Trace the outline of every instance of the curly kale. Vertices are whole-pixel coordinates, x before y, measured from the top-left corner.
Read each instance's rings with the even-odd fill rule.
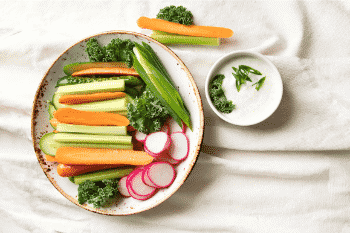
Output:
[[[158,14],[157,13],[157,18],[160,19],[166,20],[172,22],[179,23],[185,25],[192,25],[193,23],[193,17],[192,13],[185,8],[186,7],[181,6],[175,7],[177,6],[171,5],[160,10]]]
[[[123,40],[119,38],[112,39],[110,43],[105,46],[101,47],[98,42],[96,38],[90,38],[87,43],[86,51],[88,55],[91,62],[113,62],[122,61],[126,63],[130,68],[133,64],[132,55],[131,56],[134,45],[135,47],[134,43],[129,39]]]
[[[103,49],[99,44],[96,38],[90,38],[87,43],[86,51],[88,54],[89,58],[91,62],[98,62],[102,61],[105,56],[104,50]]]
[[[88,180],[80,184],[79,183],[78,192],[78,200],[79,204],[85,204],[83,203],[93,204],[94,208],[106,207],[117,194],[118,193],[117,184],[116,180],[110,179],[106,179],[99,182],[95,182]]]
[[[217,74],[210,83],[209,86],[209,93],[211,100],[218,111],[225,113],[231,113],[235,107],[235,105],[231,102],[233,101],[228,101],[225,95],[224,91],[222,87],[222,83],[225,77],[225,76],[221,74]]]
[[[150,90],[146,88],[140,97],[135,98],[135,100],[131,103],[129,103],[127,108],[128,110],[127,116],[130,121],[130,125],[139,131],[148,134],[154,132],[159,131],[164,124],[166,120],[169,116],[168,112],[158,99],[154,96]]]

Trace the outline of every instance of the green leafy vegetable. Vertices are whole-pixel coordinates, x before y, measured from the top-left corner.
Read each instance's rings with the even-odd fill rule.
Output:
[[[105,179],[101,181],[103,182],[94,182],[90,180],[87,180],[79,185],[78,190],[78,200],[79,204],[90,203],[88,204],[93,204],[94,208],[106,207],[111,201],[118,193],[117,185],[118,185],[116,180],[112,179]]]
[[[253,84],[254,85],[256,85],[256,90],[259,91],[262,86],[263,85],[266,78],[266,76],[264,76],[264,77],[260,79],[260,80]]]
[[[221,74],[217,74],[211,81],[209,85],[209,93],[211,100],[213,103],[216,109],[224,113],[231,113],[235,107],[235,106],[230,99],[230,101],[228,101],[225,95],[224,91],[222,87],[222,83],[225,77],[225,76]]]
[[[132,55],[132,50],[135,44],[129,39],[123,40],[119,38],[112,39],[110,43],[105,46],[101,47],[98,42],[96,38],[90,38],[87,43],[86,51],[88,55],[91,62],[113,62],[122,61],[126,63],[130,68],[133,64]]]
[[[168,111],[166,109],[162,104],[152,93],[147,87],[140,97],[135,98],[133,102],[128,104],[128,111],[127,116],[130,121],[130,125],[139,131],[148,134],[154,132],[159,131],[164,124],[169,115]]]
[[[232,74],[236,80],[236,88],[238,92],[239,92],[243,84],[246,84],[247,81],[252,82],[251,77],[250,79],[249,74],[261,75],[261,72],[248,66],[244,65],[239,65],[239,67],[238,68],[234,67],[232,67],[235,73],[232,73]],[[259,87],[255,89],[259,90],[262,84]],[[264,80],[262,80],[262,82],[263,84]],[[259,79],[258,83],[260,81]],[[254,85],[257,83],[253,84]]]
[[[186,7],[180,6],[177,7],[173,5],[169,6],[168,6],[160,10],[156,18],[166,20],[172,22],[179,23],[185,25],[192,25],[193,23],[193,17],[192,13],[185,8]]]

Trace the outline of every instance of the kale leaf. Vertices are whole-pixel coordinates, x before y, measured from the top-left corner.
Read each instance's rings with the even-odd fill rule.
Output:
[[[119,38],[112,39],[110,43],[105,46],[101,47],[98,42],[96,38],[90,38],[87,43],[86,51],[89,57],[90,62],[114,62],[121,61],[126,63],[130,67],[133,65],[132,54],[133,47],[135,46],[133,42],[129,39],[123,40]]]
[[[106,179],[99,182],[95,182],[88,180],[80,184],[79,183],[78,192],[78,200],[79,204],[90,203],[88,204],[93,204],[94,208],[106,207],[117,194],[118,192],[117,186],[118,184],[116,180],[112,179]]]
[[[181,6],[175,7],[177,6],[171,5],[160,10],[156,18],[161,19],[172,22],[179,23],[185,25],[192,25],[193,23],[193,17],[192,13],[185,8],[186,7]]]
[[[235,106],[232,102],[232,100],[228,101],[225,95],[224,91],[222,87],[222,83],[225,77],[225,76],[221,74],[217,74],[211,81],[209,85],[209,93],[211,100],[213,103],[216,109],[224,113],[231,113],[235,107]]]
[[[153,94],[147,87],[140,97],[136,97],[133,102],[128,104],[127,111],[127,116],[130,121],[130,125],[139,131],[143,133],[148,134],[154,132],[159,131],[164,124],[169,115],[168,111],[166,109],[161,103]]]

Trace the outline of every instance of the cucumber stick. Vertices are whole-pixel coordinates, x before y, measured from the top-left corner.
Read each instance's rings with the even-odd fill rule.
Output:
[[[116,80],[109,80],[100,82],[86,83],[71,85],[59,86],[56,92],[56,93],[65,94],[86,94],[102,92],[111,92],[124,91],[125,89],[125,80],[123,79],[120,79]]]
[[[40,139],[39,146],[42,152],[47,155],[54,156],[55,156],[57,148],[57,144],[53,139],[55,133],[51,132],[53,133],[48,133],[46,134]]]
[[[132,136],[123,136],[103,135],[84,134],[74,133],[56,133],[54,136],[54,140],[58,142],[63,142],[84,143],[106,143],[125,144],[132,144]]]
[[[49,119],[52,120],[50,119],[54,118],[54,113],[56,110],[56,109],[52,102],[48,101],[47,100],[48,107]]]
[[[58,124],[57,125],[57,131],[61,132],[76,133],[92,134],[107,135],[127,135],[127,127],[125,126],[94,126],[80,125],[66,124],[60,123]]]
[[[56,152],[59,147],[70,147],[91,148],[97,148],[116,149],[121,149],[132,150],[134,145],[130,144],[113,144],[93,143],[72,143],[58,142],[54,140],[54,135],[55,137],[56,133],[46,133],[41,139],[39,143],[40,148],[44,154],[50,155],[51,156],[55,156]]]
[[[94,102],[81,104],[71,105],[67,105],[59,103],[59,98],[63,95],[60,93],[55,93],[53,97],[52,102],[54,105],[56,109],[61,108],[71,108],[79,110],[88,111],[93,111],[100,112],[98,111],[108,112],[112,112],[127,111],[127,99],[125,98],[121,98],[109,100]],[[74,86],[76,85],[71,85]]]
[[[94,182],[101,181],[105,179],[115,179],[120,178],[129,174],[133,171],[133,168],[116,168],[118,169],[114,169],[104,170],[96,172],[83,174],[76,176],[73,177],[73,180],[75,184],[80,184],[87,180],[90,180]]]
[[[54,119],[54,113],[56,110],[56,109],[52,102],[51,101],[47,101],[48,107],[49,119],[50,121],[53,117]],[[50,122],[51,127],[54,129],[56,129],[56,127]]]

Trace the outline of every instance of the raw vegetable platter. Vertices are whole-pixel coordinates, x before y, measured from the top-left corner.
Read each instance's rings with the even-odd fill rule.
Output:
[[[33,107],[32,124],[32,134],[34,147],[39,163],[48,179],[59,192],[69,200],[75,204],[85,209],[102,214],[113,215],[126,215],[138,213],[154,207],[160,204],[176,192],[186,179],[192,170],[197,158],[202,140],[203,135],[204,119],[201,99],[196,85],[193,78],[184,63],[167,47],[151,38],[139,33],[123,31],[111,31],[91,36],[91,37],[83,39],[75,44],[62,53],[49,69],[42,80],[36,94]],[[57,162],[53,162],[47,161],[44,153],[40,148],[39,144],[42,137],[54,130],[50,124],[48,108],[48,101],[50,101],[57,90],[56,85],[59,79],[64,76],[63,67],[69,64],[80,62],[88,62],[89,58],[86,52],[86,44],[90,38],[96,38],[100,45],[106,45],[113,39],[118,38],[124,40],[129,39],[134,42],[139,43],[147,43],[155,52],[169,74],[183,101],[190,115],[192,126],[192,130],[186,127],[185,132],[189,142],[188,155],[184,160],[174,166],[176,176],[174,181],[169,187],[160,189],[151,197],[145,200],[138,200],[134,198],[117,195],[113,203],[103,208],[96,208],[90,204],[79,204],[78,199],[78,186],[72,182],[66,177],[61,177],[57,172]],[[167,122],[169,132],[182,132],[181,127],[172,119]]]

